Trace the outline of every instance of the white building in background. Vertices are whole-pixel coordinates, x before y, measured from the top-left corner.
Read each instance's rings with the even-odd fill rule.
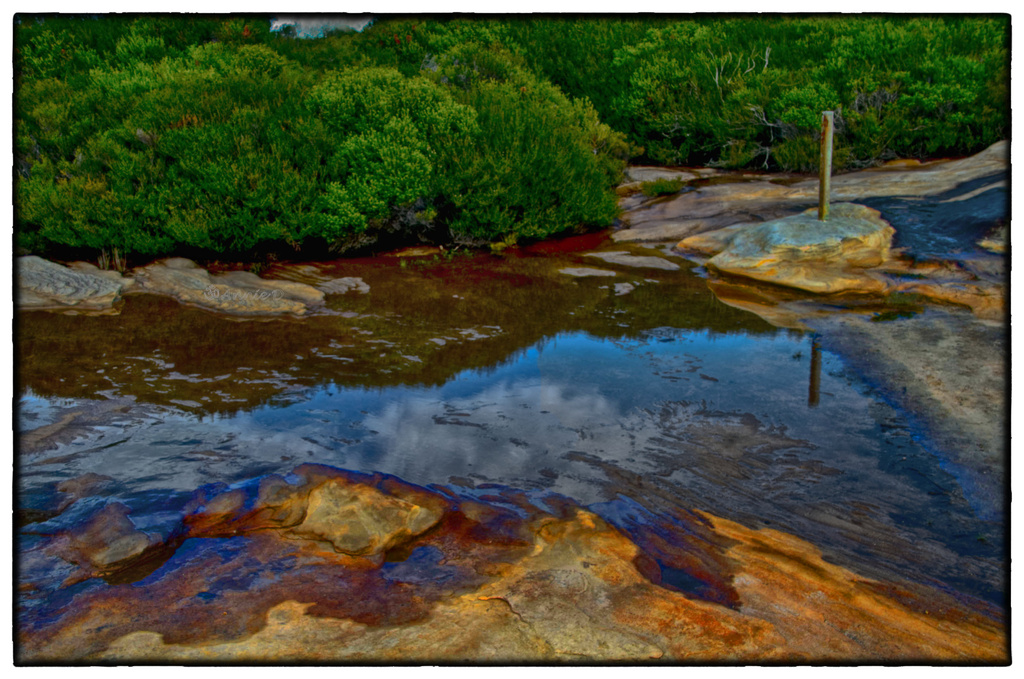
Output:
[[[313,15],[285,15],[272,18],[270,27],[271,31],[277,31],[288,25],[295,26],[297,37],[321,37],[325,31],[337,29],[345,29],[355,31],[361,31],[375,19],[372,15],[345,15],[315,14]]]

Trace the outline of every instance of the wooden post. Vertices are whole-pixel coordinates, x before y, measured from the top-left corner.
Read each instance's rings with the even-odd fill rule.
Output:
[[[823,112],[821,133],[820,170],[818,221],[826,221],[829,213],[830,185],[832,162],[834,114],[831,110]]]

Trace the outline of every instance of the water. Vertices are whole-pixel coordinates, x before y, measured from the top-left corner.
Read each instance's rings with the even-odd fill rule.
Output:
[[[771,526],[811,540],[828,558],[872,577],[898,576],[1001,602],[1002,526],[978,519],[957,483],[919,443],[922,433],[869,389],[835,354],[820,351],[812,336],[773,328],[756,317],[720,304],[683,260],[680,272],[613,267],[616,278],[574,278],[558,273],[559,267],[604,264],[578,255],[571,242],[563,248],[500,258],[483,255],[402,263],[386,257],[328,265],[330,273],[363,276],[372,292],[329,298],[329,312],[309,318],[241,322],[145,295],[127,298],[119,316],[95,317],[23,312],[19,319],[19,425],[26,434],[19,459],[19,513],[25,545],[74,525],[110,501],[125,503],[137,528],[168,537],[193,491],[207,484],[239,484],[310,461],[358,471],[391,473],[415,484],[444,486],[466,496],[485,495],[494,487],[520,489],[540,499],[559,493],[593,510],[640,541],[645,527],[680,509],[700,509],[756,527]],[[21,578],[44,590],[59,591],[65,571],[59,560],[23,559]],[[90,473],[106,477],[95,492],[62,509],[57,484]],[[683,587],[686,574],[668,568],[662,578]],[[636,285],[630,294],[616,294],[615,282]]]

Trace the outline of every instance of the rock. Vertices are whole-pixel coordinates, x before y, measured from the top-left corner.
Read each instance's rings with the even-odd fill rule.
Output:
[[[321,284],[317,285],[317,289],[326,294],[344,294],[350,291],[354,291],[365,294],[370,292],[370,287],[360,277],[344,277],[333,279]]]
[[[687,237],[677,245],[678,248],[711,256],[723,251],[730,245],[734,237],[741,232],[756,226],[762,222],[751,223],[741,223]]]
[[[424,507],[387,495],[367,486],[346,484],[338,479],[331,479],[310,491],[304,521],[291,530],[290,534],[303,538],[321,540],[331,543],[336,551],[354,556],[377,556],[434,526],[441,519],[441,512],[429,507]]]
[[[621,251],[613,251],[611,252],[587,253],[587,257],[593,257],[601,259],[608,263],[631,267],[660,269],[665,270],[679,270],[679,265],[661,257],[651,256],[640,256]]]
[[[334,551],[352,556],[378,558],[386,551],[426,531],[438,522],[449,506],[434,493],[385,475],[367,475],[316,465],[302,465],[292,472],[292,482],[278,475],[263,477],[256,483],[230,489],[216,485],[198,489],[185,508],[184,524],[190,537],[216,537],[250,533],[254,531],[279,530],[290,539],[311,540],[329,543]]]
[[[92,271],[86,268],[71,269],[36,256],[26,256],[17,258],[16,302],[20,308],[58,309],[72,308],[100,310],[112,307],[128,284],[115,272]]]
[[[635,207],[630,206],[623,218],[629,227],[612,234],[613,239],[620,242],[679,240],[695,234],[745,222],[763,222],[794,214],[817,204],[818,180],[811,179],[795,182],[777,182],[767,179],[754,179],[727,183],[713,184],[662,199],[644,201]],[[972,189],[972,195],[1000,186],[1008,170],[1008,142],[1001,141],[975,156],[955,161],[938,161],[916,166],[894,165],[835,176],[831,184],[832,202],[862,202],[870,198],[939,196],[969,182],[984,184]]]
[[[135,279],[123,276],[120,272],[110,269],[104,270],[91,263],[82,261],[77,261],[69,264],[68,267],[76,271],[90,275],[99,276],[120,283],[125,290],[129,288],[135,284]]]
[[[984,238],[977,242],[978,246],[985,249],[998,254],[1002,254],[1006,252],[1009,241],[1008,226],[1004,224],[996,228]]]
[[[60,482],[56,487],[57,492],[63,495],[57,508],[58,513],[62,512],[75,502],[82,498],[96,495],[114,482],[114,478],[89,471],[88,473]]]
[[[618,283],[614,285],[614,288],[616,296],[622,296],[627,294],[631,292],[635,289],[634,285],[630,283]]]
[[[466,500],[455,518],[430,534],[425,563],[408,557],[401,580],[311,557],[273,533],[260,533],[223,551],[208,551],[134,587],[84,592],[42,629],[21,629],[22,660],[136,662],[468,662],[786,662],[1006,662],[1006,631],[1003,623],[942,592],[911,584],[873,580],[827,561],[813,544],[777,530],[751,528],[699,511],[682,525],[665,524],[665,539],[678,545],[692,530],[707,538],[691,542],[695,549],[706,549],[733,595],[723,603],[695,598],[650,580],[651,559],[638,544],[597,515],[563,498],[552,514],[518,498],[518,513]],[[455,580],[456,587],[413,576],[439,572]],[[236,591],[243,577],[249,589]]]
[[[273,275],[278,279],[285,279],[313,287],[322,294],[343,294],[353,291],[366,294],[370,291],[370,287],[361,277],[335,277],[320,267],[308,264],[279,264],[272,267]],[[400,250],[398,254],[390,253],[383,256],[418,256],[414,254],[404,255]]]
[[[189,259],[180,257],[173,257],[162,260],[163,266],[169,269],[180,270],[194,270],[201,269],[201,267],[193,261]]]
[[[871,208],[845,203],[833,205],[828,221],[818,222],[816,208],[797,215],[736,230],[719,240],[726,246],[707,261],[708,268],[765,282],[821,293],[830,293],[850,290],[881,292],[887,288],[885,280],[864,270],[879,266],[889,258],[893,229]],[[687,239],[678,244],[680,248],[688,248]],[[702,247],[708,246],[706,237],[699,242]]]
[[[135,271],[139,291],[170,296],[184,303],[232,314],[250,315],[285,314],[303,315],[312,306],[322,303],[323,293],[309,285],[295,282],[263,279],[249,272],[238,271],[212,275],[191,261],[183,258],[170,258],[149,265]]]
[[[128,517],[130,510],[126,505],[119,503],[109,503],[91,517],[82,525],[60,536],[66,540],[66,547],[62,550],[64,558],[93,570],[96,575],[107,572],[140,555],[149,548],[159,543],[159,539],[137,529]]]
[[[322,304],[324,296],[323,292],[311,286],[296,282],[282,280],[264,279],[251,272],[243,271],[233,271],[215,275],[211,278],[215,283],[227,285],[242,290],[256,292],[268,291],[273,295],[280,294],[283,298],[295,300],[302,302],[308,306]]]
[[[865,381],[878,386],[904,412],[911,412],[933,444],[926,447],[940,457],[942,468],[956,475],[960,488],[976,512],[985,520],[1002,521],[1005,515],[1003,502],[1009,489],[1006,472],[1011,441],[1006,433],[1011,416],[1006,397],[1010,376],[1008,365],[1010,347],[1005,325],[980,322],[974,315],[958,309],[932,308],[907,318],[877,323],[855,314],[823,314],[807,322],[827,340],[824,348],[841,356],[844,364],[864,377]]]
[[[568,267],[559,269],[560,273],[576,277],[613,276],[617,274],[613,271],[583,267]]]
[[[412,246],[385,253],[383,256],[392,257],[419,257],[440,255],[444,253],[444,248],[437,246]]]
[[[716,176],[724,173],[724,171],[711,168],[690,168],[679,170],[653,166],[630,166],[625,171],[625,176],[628,181],[639,183],[653,181],[660,179],[690,181],[695,179]]]
[[[903,283],[895,286],[894,291],[921,295],[935,301],[964,306],[972,310],[979,319],[991,321],[1003,321],[1006,317],[1006,302],[1003,285],[981,285],[960,282],[920,280]]]

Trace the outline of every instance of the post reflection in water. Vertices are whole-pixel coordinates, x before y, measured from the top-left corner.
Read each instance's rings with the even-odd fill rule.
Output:
[[[808,406],[814,408],[818,406],[820,394],[821,352],[820,345],[820,339],[816,334],[812,340],[812,350],[808,399]]]

